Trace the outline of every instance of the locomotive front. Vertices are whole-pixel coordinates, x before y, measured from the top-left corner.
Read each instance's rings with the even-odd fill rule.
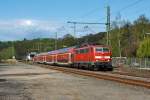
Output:
[[[113,70],[112,63],[112,57],[111,59],[112,53],[109,47],[105,46],[97,46],[95,47],[94,48],[94,57],[95,65],[102,68],[102,69],[106,69]]]

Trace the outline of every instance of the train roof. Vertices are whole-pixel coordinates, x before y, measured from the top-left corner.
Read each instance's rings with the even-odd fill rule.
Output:
[[[80,48],[91,47],[110,47],[108,46],[103,44],[93,43],[87,44],[89,43],[84,43],[86,44],[83,44],[76,46],[76,49]]]
[[[72,47],[64,48],[52,51],[48,52],[48,54],[52,54],[61,53],[71,52],[70,51],[75,48],[75,46]]]
[[[83,44],[79,45],[66,48],[64,48],[52,51],[42,53],[36,54],[38,55],[42,55],[51,54],[64,53],[70,52],[74,49],[78,49],[88,47],[109,47],[109,46],[101,44]]]
[[[37,54],[38,55],[46,55],[47,53],[48,52],[45,52]]]

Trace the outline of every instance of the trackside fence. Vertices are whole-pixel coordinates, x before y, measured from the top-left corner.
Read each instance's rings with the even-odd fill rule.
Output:
[[[116,67],[122,66],[125,67],[135,68],[142,69],[149,69],[150,71],[150,58],[134,58],[120,57],[113,57],[112,60],[112,65]]]

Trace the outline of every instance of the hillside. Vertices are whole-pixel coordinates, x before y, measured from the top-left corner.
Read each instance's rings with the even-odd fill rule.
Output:
[[[150,20],[146,17],[143,14],[142,16],[138,16],[140,17],[132,23],[128,21],[123,20],[119,23],[121,23],[121,26],[117,21],[113,21],[110,33],[110,40],[113,53],[113,56],[117,56],[134,57],[150,57],[150,36],[146,33],[150,33]],[[6,42],[0,42],[0,57],[5,59],[10,58],[14,55],[18,58],[22,58],[29,52],[45,52],[53,50],[57,47],[57,49],[61,48],[68,47],[84,43],[93,43],[106,44],[106,34],[105,32],[101,32],[96,34],[91,34],[78,38],[75,39],[74,37],[69,34],[68,34],[61,38],[57,39],[57,45],[54,44],[56,44],[56,40],[53,38],[41,38],[30,40],[25,39],[21,41],[16,41],[10,42],[12,41]],[[3,53],[6,52],[8,53]]]

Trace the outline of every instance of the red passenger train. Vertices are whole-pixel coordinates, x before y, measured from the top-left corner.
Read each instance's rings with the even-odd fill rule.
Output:
[[[108,46],[100,45],[82,45],[79,47],[75,47],[65,48],[57,50],[44,53],[41,53],[37,55],[33,58],[33,62],[40,63],[51,64],[55,65],[70,66],[68,67],[83,68],[93,70],[100,70],[102,69],[113,70],[112,63],[111,65],[112,58],[111,60],[112,53],[109,47]]]

